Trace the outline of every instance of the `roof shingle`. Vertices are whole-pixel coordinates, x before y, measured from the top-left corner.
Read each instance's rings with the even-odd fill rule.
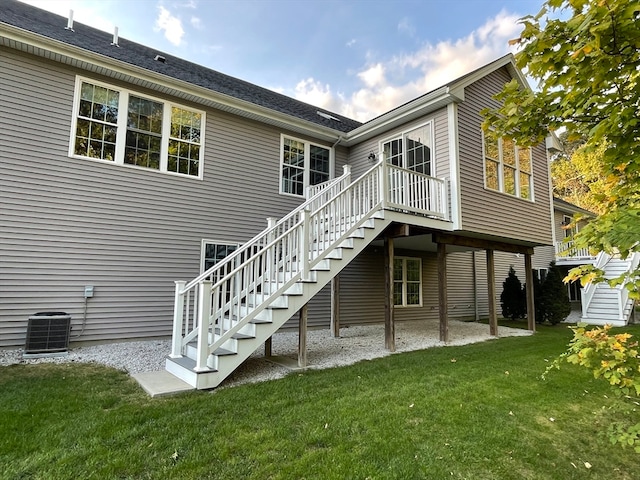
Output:
[[[146,46],[121,38],[117,41],[119,46],[113,46],[111,34],[77,22],[73,23],[73,31],[66,29],[67,18],[14,0],[0,0],[0,22],[7,24],[95,53],[138,67],[183,81],[241,100],[345,133],[359,127],[362,123],[250,83]],[[165,62],[155,61],[156,54],[165,57]],[[327,113],[334,119],[319,115],[318,111]]]

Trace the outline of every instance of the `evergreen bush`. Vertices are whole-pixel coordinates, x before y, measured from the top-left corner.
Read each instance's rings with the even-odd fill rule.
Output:
[[[551,262],[546,278],[542,285],[541,292],[540,306],[542,317],[542,321],[547,321],[553,325],[560,323],[567,318],[571,311],[571,306],[566,286],[563,282],[563,276],[560,270],[555,264],[555,262]]]
[[[514,320],[517,318],[524,318],[526,311],[526,295],[521,283],[512,265],[509,270],[508,276],[503,283],[503,290],[500,297],[503,318],[508,318]]]

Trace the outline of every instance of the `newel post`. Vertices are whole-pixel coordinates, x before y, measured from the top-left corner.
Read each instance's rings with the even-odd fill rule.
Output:
[[[350,184],[351,182],[351,165],[346,164],[344,165],[343,166],[343,176],[345,179],[347,184]]]
[[[274,264],[275,262],[275,257],[272,253],[274,248],[268,246],[275,238],[275,233],[273,229],[277,223],[278,219],[274,217],[267,217],[267,227],[269,231],[267,235],[267,252],[266,256],[265,277],[269,283],[272,281],[272,272],[276,271],[277,269]]]
[[[184,311],[184,295],[182,292],[186,284],[186,281],[175,281],[174,313],[173,318],[172,347],[170,358],[177,358],[182,356],[182,335]]]
[[[212,282],[207,280],[202,282],[199,286],[198,311],[198,332],[197,345],[196,364],[195,371],[206,371],[210,369],[207,367],[209,332],[209,328],[211,313],[211,293]]]
[[[387,205],[387,201],[389,189],[389,183],[387,163],[384,158],[384,154],[381,154],[380,166],[379,171],[379,195],[381,204],[383,209],[385,209]]]
[[[300,260],[301,278],[303,280],[308,280],[310,277],[310,245],[309,238],[310,210],[306,207],[301,213],[301,218],[302,224],[300,232],[299,247],[298,255]]]

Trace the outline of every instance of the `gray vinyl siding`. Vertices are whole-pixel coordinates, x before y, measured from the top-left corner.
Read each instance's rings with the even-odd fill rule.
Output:
[[[23,345],[28,317],[39,311],[65,311],[72,315],[73,336],[80,332],[84,307],[83,286],[94,285],[96,295],[88,301],[86,329],[79,340],[86,341],[162,336],[171,334],[174,280],[190,280],[199,273],[201,239],[241,244],[266,227],[266,217],[282,217],[302,200],[279,194],[281,130],[214,110],[206,110],[204,181],[98,161],[68,157],[74,88],[76,72],[52,62],[0,48],[0,163],[3,172],[0,181],[0,346]],[[328,318],[328,296],[325,291],[313,301],[312,320]],[[336,173],[341,173],[348,154],[344,148],[336,152]],[[133,86],[132,91],[147,93]]]
[[[505,67],[501,68],[465,88],[465,101],[459,105],[459,141],[462,229],[465,231],[543,244],[552,244],[548,167],[544,145],[533,148],[534,203],[484,188],[483,150],[481,126],[482,118],[479,112],[486,107],[494,107],[498,105],[492,98],[511,78]]]

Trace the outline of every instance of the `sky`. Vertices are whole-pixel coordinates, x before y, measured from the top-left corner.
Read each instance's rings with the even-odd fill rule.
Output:
[[[65,16],[73,9],[73,20],[112,33],[118,26],[119,36],[157,49],[360,121],[366,121],[515,50],[508,42],[517,37],[522,29],[517,20],[523,16],[538,14],[543,0],[157,0],[21,0],[28,3]]]

